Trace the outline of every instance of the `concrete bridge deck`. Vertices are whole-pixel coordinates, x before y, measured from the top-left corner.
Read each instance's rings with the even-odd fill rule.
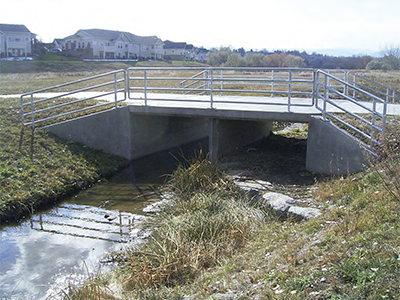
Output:
[[[157,93],[147,94],[147,100],[144,99],[143,93],[130,94],[132,99],[123,100],[126,105],[132,106],[131,111],[134,112],[188,116],[203,116],[250,119],[273,119],[278,121],[308,122],[309,115],[322,115],[321,111],[314,106],[312,98],[291,98],[290,107],[290,112],[288,109],[288,97],[230,96],[213,96],[212,108],[210,101],[210,96],[204,95],[192,95]],[[89,98],[111,102],[115,101],[115,95],[101,96],[103,92],[81,92],[74,94],[74,98],[82,99]],[[365,109],[346,100],[333,100],[340,106],[353,113],[365,113]],[[400,104],[396,104],[388,103],[386,109],[386,115],[400,115]],[[39,93],[35,94],[35,98],[45,98],[62,97],[65,93],[49,92],[51,93]],[[334,113],[340,113],[344,111],[329,104],[327,111]],[[8,95],[0,95],[0,99],[4,98],[20,98],[22,94],[12,94]],[[361,102],[365,108],[373,110],[373,102]],[[383,109],[382,104],[378,103],[376,110],[382,113]],[[118,93],[118,99],[124,99],[124,93]],[[318,100],[320,106],[322,106],[322,100]]]

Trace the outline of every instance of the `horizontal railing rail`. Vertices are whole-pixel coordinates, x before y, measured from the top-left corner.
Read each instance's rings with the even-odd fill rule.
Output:
[[[207,101],[212,109],[215,103],[238,103],[230,102],[229,98],[215,98],[219,96],[229,95],[234,96],[264,96],[264,101],[258,101],[250,104],[271,105],[277,105],[276,101],[270,101],[270,97],[284,96],[288,98],[285,104],[290,112],[290,106],[313,106],[314,70],[305,68],[294,69],[288,68],[215,68],[185,67],[180,68],[158,67],[145,68],[137,67],[128,68],[128,99],[133,100],[145,100],[144,106],[151,100],[162,101],[160,93],[192,95],[194,97],[183,99],[187,102],[202,102]],[[306,98],[310,99],[309,103],[292,103],[291,99],[295,97]],[[183,101],[179,96],[175,99],[169,97],[164,101]]]
[[[322,70],[316,71],[316,85],[315,90],[316,106],[322,113],[324,120],[328,117],[333,119],[348,128],[352,130],[362,138],[367,139],[371,146],[381,143],[384,137],[385,129],[387,105],[387,101],[355,85],[338,78]],[[331,79],[337,81],[344,86],[344,91],[328,84]],[[350,95],[355,93],[362,95],[363,101]],[[346,116],[351,116],[351,119],[347,119]],[[348,108],[350,104],[353,108]],[[336,110],[337,113],[331,112]],[[358,122],[353,122],[355,120]]]
[[[396,99],[396,91],[395,89],[366,77],[356,73],[352,72],[346,72],[346,81],[364,90],[369,92],[374,95],[380,98],[384,98],[388,103],[395,103]],[[351,97],[356,98],[360,97],[354,89]]]
[[[21,117],[23,125],[31,125],[34,129],[39,124],[44,124],[46,127],[54,122],[59,123],[69,117],[76,117],[82,114],[94,112],[117,107],[119,103],[126,100],[126,70],[119,70],[110,72],[46,88],[23,94],[20,98],[21,104]]]

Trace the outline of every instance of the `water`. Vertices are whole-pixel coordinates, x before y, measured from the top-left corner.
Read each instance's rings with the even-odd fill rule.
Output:
[[[132,165],[111,180],[102,182],[67,199],[57,207],[33,216],[19,225],[5,227],[0,232],[0,299],[45,299],[58,293],[67,287],[68,283],[79,283],[90,274],[99,271],[99,260],[109,251],[124,247],[130,238],[130,230],[144,219],[142,209],[149,204],[159,200],[157,193],[157,184],[162,182],[160,166],[152,172],[146,172],[138,176]]]

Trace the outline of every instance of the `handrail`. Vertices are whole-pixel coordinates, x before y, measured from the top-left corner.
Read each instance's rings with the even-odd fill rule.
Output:
[[[353,85],[358,86],[370,92],[379,97],[384,97],[388,103],[395,103],[396,97],[396,91],[395,89],[366,77],[356,73],[349,71],[348,71],[346,75],[346,81],[353,84]],[[356,97],[356,94],[354,92],[353,97]],[[363,81],[357,80],[357,79],[361,79]],[[362,81],[366,82],[367,84],[363,83]]]
[[[294,112],[293,106],[314,108],[321,112],[324,119],[330,118],[339,122],[370,141],[371,145],[382,142],[385,129],[387,102],[394,101],[394,89],[356,75],[366,81],[349,80],[353,73],[342,70],[320,70],[305,68],[237,68],[221,67],[217,68],[189,67],[132,67],[125,70],[118,70],[23,94],[21,98],[21,117],[23,125],[31,125],[34,129],[37,124],[53,121],[57,119],[99,109],[110,109],[110,104],[114,103],[111,109],[118,108],[119,103],[128,99],[133,103],[146,106],[150,105],[150,100],[159,103],[200,103],[203,109],[213,109],[231,104],[259,106],[285,106],[289,113]],[[334,113],[335,110],[354,117],[368,128],[360,128],[352,124],[340,115]],[[367,83],[386,89],[386,92],[380,92],[374,87],[370,87]],[[54,95],[41,95],[52,91],[58,93]],[[354,106],[348,110],[344,103]],[[104,100],[104,102],[90,102],[90,100]],[[247,96],[242,98],[226,96]],[[282,102],[283,96],[288,100]],[[86,95],[90,90],[92,95]],[[80,93],[85,93],[82,98]]]
[[[90,100],[103,99],[109,96],[113,97],[114,107],[117,108],[119,103],[126,100],[126,70],[117,70],[93,76],[33,91],[28,93],[22,94],[20,98],[21,104],[21,120],[23,125],[31,125],[34,129],[37,124],[50,121],[69,116],[78,114],[87,111],[110,107],[110,101],[106,101],[102,103],[96,102],[90,102]],[[79,96],[79,93],[85,93],[84,97],[77,100],[67,97]],[[92,95],[88,97],[86,93],[91,91]],[[46,96],[47,92],[51,96]]]
[[[344,125],[369,140],[371,146],[381,143],[384,136],[386,119],[387,101],[369,92],[364,90],[359,87],[344,80],[337,78],[322,70],[316,70],[316,87],[315,92],[316,104],[316,108],[321,111],[324,119],[328,116]],[[336,108],[339,112],[343,112],[355,118],[368,126],[369,132],[348,122],[338,114],[330,113],[328,106]],[[327,84],[330,79],[335,80],[345,87],[345,93]],[[345,100],[356,108],[351,111],[343,106],[343,105],[339,102]],[[359,99],[350,96],[350,92],[357,93],[363,96],[367,101],[359,101]],[[322,106],[320,106],[319,100],[322,100]],[[331,96],[332,94],[336,96],[333,99]],[[375,136],[377,131],[380,136]]]
[[[185,99],[185,101],[197,102],[204,102],[208,99],[200,96],[207,96],[210,104],[210,108],[213,108],[215,103],[229,103],[228,98],[224,99],[217,99],[216,96],[230,95],[265,96],[264,101],[258,104],[269,105],[277,105],[275,101],[269,101],[270,97],[285,95],[289,101],[285,104],[290,112],[290,106],[313,106],[313,92],[314,70],[307,68],[252,68],[241,67],[237,68],[221,67],[216,68],[186,67],[132,67],[128,69],[128,99],[133,100],[144,100],[146,106],[148,101],[153,100],[162,100],[157,98],[157,94],[164,93],[190,94],[194,96],[190,99]],[[306,104],[293,104],[291,99],[295,97],[309,98],[310,102]],[[160,71],[174,71],[174,76],[160,76]],[[174,101],[169,98],[168,101]],[[180,84],[176,84],[177,80]]]

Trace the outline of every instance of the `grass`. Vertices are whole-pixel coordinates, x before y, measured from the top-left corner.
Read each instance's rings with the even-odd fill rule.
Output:
[[[115,173],[118,169],[127,164],[126,160],[118,157],[109,155],[89,148],[81,144],[62,140],[45,131],[34,131],[21,125],[19,113],[19,99],[1,99],[0,105],[0,225],[10,221],[14,221],[32,213],[40,207],[54,203],[64,195],[73,192],[96,182],[100,179]]]
[[[400,299],[400,245],[398,239],[400,228],[399,141],[400,135],[393,130],[379,152],[381,157],[368,170],[345,177],[336,177],[318,182],[314,185],[314,198],[324,212],[322,217],[310,220],[279,220],[258,201],[238,191],[216,166],[203,159],[191,160],[177,169],[171,176],[166,190],[180,196],[173,200],[173,209],[166,210],[152,221],[153,234],[146,243],[129,249],[115,256],[119,265],[117,273],[104,289],[122,281],[122,293],[110,293],[119,299],[218,299],[222,297],[235,299]],[[395,121],[391,120],[392,129],[398,128]],[[86,299],[97,299],[88,294]]]

